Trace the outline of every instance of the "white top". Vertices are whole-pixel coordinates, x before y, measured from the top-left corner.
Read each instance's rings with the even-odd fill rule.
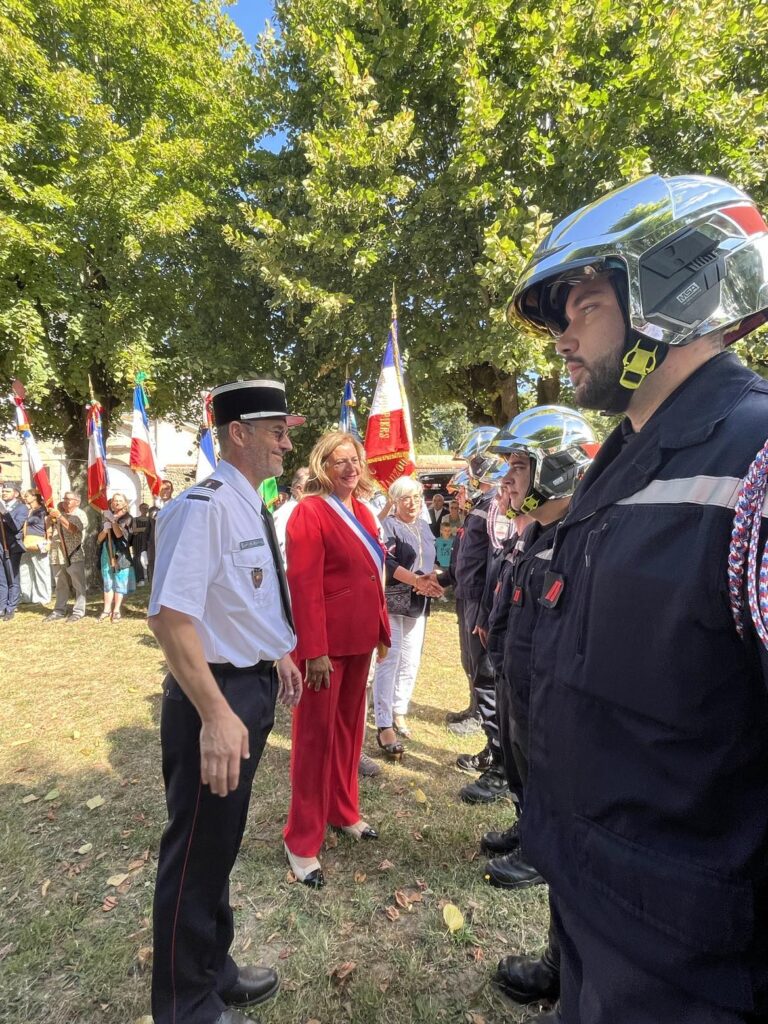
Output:
[[[157,614],[163,605],[195,618],[207,662],[246,667],[263,660],[277,660],[295,647],[295,636],[283,614],[278,578],[262,517],[262,501],[256,490],[234,466],[222,459],[211,477],[185,491],[162,509],[157,518],[155,566],[148,615]]]
[[[295,509],[298,505],[298,501],[295,498],[291,497],[274,512],[273,519],[280,549],[283,559],[284,565],[287,565],[286,552],[286,532],[288,520]]]

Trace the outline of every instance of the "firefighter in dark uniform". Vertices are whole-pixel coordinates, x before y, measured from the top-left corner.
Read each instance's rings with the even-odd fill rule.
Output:
[[[711,178],[651,176],[611,193],[560,222],[542,243],[517,284],[508,313],[515,322],[553,335],[572,381],[577,405],[627,415],[602,446],[557,530],[532,652],[529,767],[521,834],[524,850],[550,884],[560,951],[561,1009],[544,1018],[570,1024],[751,1024],[768,1019],[768,665],[762,643],[766,593],[746,586],[728,559],[737,501],[739,533],[752,497],[741,485],[746,473],[765,474],[763,446],[768,432],[768,385],[724,349],[768,319],[768,228],[751,199],[733,186]],[[759,509],[751,506],[756,557],[765,547]]]
[[[556,527],[566,513],[574,491],[598,449],[591,426],[581,415],[565,407],[543,406],[522,413],[503,429],[489,446],[489,452],[506,458],[507,474],[502,483],[512,508],[531,524],[506,548],[489,623],[488,650],[497,677],[497,711],[504,763],[513,762],[522,781],[521,815],[525,814],[525,788],[528,776],[528,714],[530,694],[530,661],[534,629],[546,597],[544,582],[548,571]],[[557,998],[559,991],[559,949],[553,927],[541,957],[510,955],[501,960],[494,980],[513,1000],[524,1003]],[[516,890],[542,880],[521,855],[518,828],[504,833],[487,833],[483,838],[483,849],[496,854],[486,865],[486,880],[498,887]]]
[[[239,967],[228,953],[234,934],[228,879],[241,843],[255,771],[273,722],[276,698],[293,707],[301,696],[301,676],[290,655],[295,643],[289,596],[273,522],[256,489],[265,478],[281,475],[284,454],[291,449],[288,429],[305,421],[287,413],[284,386],[276,381],[254,380],[223,385],[213,390],[213,409],[222,456],[214,473],[161,510],[157,520],[156,560],[148,623],[161,645],[170,671],[165,681],[160,735],[169,819],[161,841],[154,906],[152,1009],[155,1024],[244,1024],[249,1019],[232,1007],[257,1005],[277,993],[278,977],[269,967]]]

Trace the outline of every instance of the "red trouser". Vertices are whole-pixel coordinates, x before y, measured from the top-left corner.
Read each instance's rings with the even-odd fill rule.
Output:
[[[330,688],[317,691],[305,688],[300,702],[293,714],[291,765],[291,802],[284,838],[290,851],[300,857],[316,857],[324,841],[326,824],[343,826],[355,824],[360,818],[358,803],[358,764],[363,741],[366,688],[371,653],[331,658],[333,669],[330,675]],[[304,677],[307,663],[301,661],[299,667]]]

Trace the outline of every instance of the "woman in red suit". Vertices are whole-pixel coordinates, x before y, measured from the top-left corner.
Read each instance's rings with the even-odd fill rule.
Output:
[[[287,572],[297,639],[296,658],[307,684],[302,700],[294,711],[291,764],[292,798],[284,837],[286,854],[295,876],[307,885],[318,888],[325,884],[317,855],[324,840],[326,823],[339,828],[356,839],[377,839],[377,833],[361,817],[358,804],[358,763],[363,741],[366,685],[372,652],[378,648],[381,656],[390,644],[389,625],[382,586],[384,551],[378,539],[377,521],[362,501],[371,491],[362,445],[351,435],[336,430],[321,437],[309,458],[310,475],[303,498],[288,521],[286,537]]]

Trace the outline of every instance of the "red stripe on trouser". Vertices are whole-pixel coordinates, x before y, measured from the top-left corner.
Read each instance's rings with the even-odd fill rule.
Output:
[[[185,878],[198,815],[202,790],[202,778],[198,790],[193,819],[183,865],[174,917],[171,942],[171,962],[170,967],[172,998],[172,1018],[173,1024],[176,1022],[177,999],[175,973],[176,936],[181,903]]]

